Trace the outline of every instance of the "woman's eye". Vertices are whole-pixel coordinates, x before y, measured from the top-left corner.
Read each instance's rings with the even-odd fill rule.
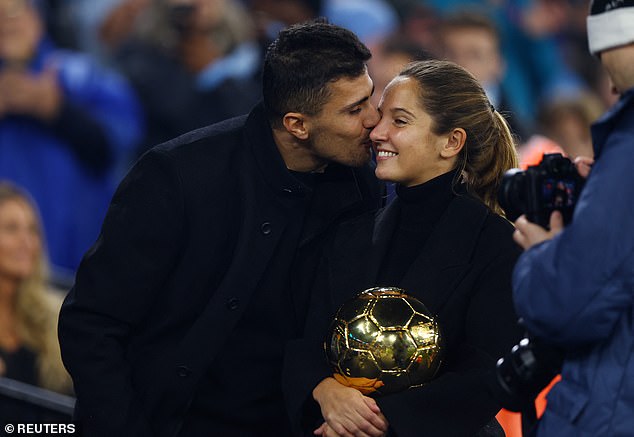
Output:
[[[402,119],[395,119],[394,122],[395,125],[400,126],[407,124],[407,121]]]

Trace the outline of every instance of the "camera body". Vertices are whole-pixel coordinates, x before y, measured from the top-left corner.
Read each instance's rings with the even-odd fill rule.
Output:
[[[526,334],[524,338],[512,348],[507,355],[499,359],[496,365],[496,381],[493,388],[494,396],[507,410],[518,412],[525,412],[534,407],[534,400],[537,396],[552,380],[560,371],[564,356],[563,351],[559,348],[532,337]]]
[[[525,214],[528,220],[545,228],[549,228],[549,221],[551,213],[556,210],[562,213],[564,224],[568,224],[572,219],[573,211],[585,181],[578,173],[572,161],[560,153],[544,154],[541,162],[537,165],[528,167],[525,171],[516,168],[508,170],[503,177],[498,194],[499,203],[505,211],[508,219],[512,221],[518,218],[521,214]]]

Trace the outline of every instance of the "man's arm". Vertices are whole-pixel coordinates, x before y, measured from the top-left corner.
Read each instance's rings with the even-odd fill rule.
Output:
[[[631,304],[631,293],[626,285],[618,282],[628,276],[624,273],[633,267],[627,264],[634,249],[634,227],[631,220],[634,215],[634,183],[632,179],[634,163],[631,145],[621,139],[618,144],[606,145],[600,160],[593,165],[591,175],[585,185],[574,214],[572,223],[552,239],[533,246],[522,255],[514,271],[514,297],[517,310],[531,333],[554,343],[571,346],[604,338],[609,334],[622,308]]]
[[[73,378],[79,406],[78,416],[84,435],[97,436],[129,435],[140,436],[150,435],[139,400],[131,379],[131,367],[127,359],[127,346],[136,326],[151,306],[176,260],[180,243],[183,208],[178,177],[160,152],[153,151],[147,154],[131,171],[120,186],[112,201],[98,240],[85,256],[78,271],[76,283],[64,303],[60,314],[59,335],[64,362]]]

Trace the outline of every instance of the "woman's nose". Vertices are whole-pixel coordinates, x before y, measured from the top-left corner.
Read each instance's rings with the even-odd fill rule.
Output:
[[[375,142],[384,141],[386,138],[385,130],[382,125],[379,118],[379,121],[369,134],[371,140]]]

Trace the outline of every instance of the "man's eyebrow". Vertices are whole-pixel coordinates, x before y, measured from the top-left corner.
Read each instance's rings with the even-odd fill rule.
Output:
[[[375,88],[373,84],[373,86],[370,95],[364,97],[353,103],[348,105],[342,109],[342,113],[353,109],[354,107],[359,105],[363,103],[368,100],[369,100],[370,96],[373,95]]]

